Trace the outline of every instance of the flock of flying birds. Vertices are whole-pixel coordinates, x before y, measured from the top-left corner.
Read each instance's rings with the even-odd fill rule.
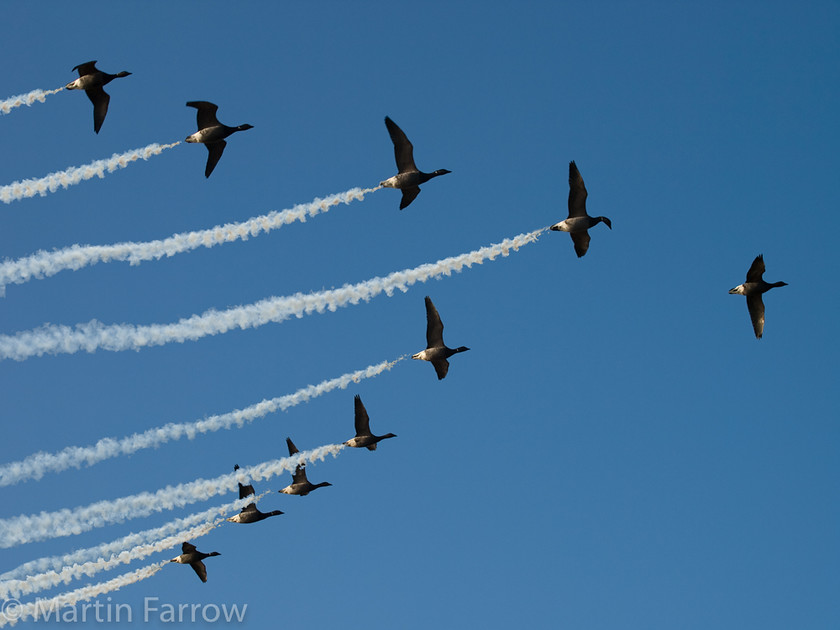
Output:
[[[398,174],[380,182],[380,186],[401,190],[400,210],[407,208],[421,192],[420,186],[431,179],[452,172],[443,168],[429,173],[420,171],[414,161],[412,144],[399,126],[386,115],[385,124],[393,144]],[[569,163],[569,179],[568,218],[550,226],[550,230],[569,233],[578,257],[583,257],[588,251],[591,239],[588,230],[602,222],[611,229],[611,221],[606,217],[588,215],[586,208],[587,191],[575,161]],[[209,178],[219,161],[227,144],[225,139],[236,132],[254,128],[250,123],[232,127],[220,123],[216,117],[217,105],[206,101],[188,101],[186,105],[197,109],[197,131],[186,138],[186,142],[204,144],[208,151],[204,176]],[[72,68],[79,71],[79,78],[67,84],[64,88],[84,90],[94,107],[94,132],[99,133],[107,113],[110,97],[102,88],[114,79],[129,76],[130,72],[106,73],[96,69],[96,61],[90,61]],[[765,310],[762,295],[771,288],[785,286],[785,282],[768,283],[763,278],[765,267],[763,256],[759,254],[751,264],[744,282],[728,292],[745,296],[756,339],[763,336]],[[427,348],[411,357],[431,362],[439,380],[447,375],[449,367],[448,358],[457,353],[468,351],[468,347],[448,348],[443,341],[443,323],[431,299],[427,296],[425,300],[427,320]],[[379,441],[396,436],[392,433],[376,436],[371,433],[367,412],[358,394],[355,398],[355,437],[345,442],[345,446],[375,450]],[[207,580],[204,558],[221,555],[217,552],[201,553],[190,542],[183,542],[181,554],[171,561],[192,566],[203,583]],[[327,482],[311,485],[306,476],[305,465],[296,466],[292,483],[278,492],[286,494],[305,496],[315,489],[331,485]],[[250,503],[228,521],[243,524],[254,523],[283,513],[282,511],[260,512],[254,503]],[[254,494],[253,486],[239,483],[239,496],[242,500]],[[293,442],[287,437],[289,456],[299,453]]]

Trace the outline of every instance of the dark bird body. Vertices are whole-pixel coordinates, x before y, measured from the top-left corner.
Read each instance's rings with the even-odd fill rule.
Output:
[[[293,483],[278,492],[293,495],[305,496],[317,488],[333,485],[328,482],[323,482],[316,484],[310,483],[307,478],[304,464],[298,464],[293,475]],[[299,451],[290,438],[286,439],[289,455],[290,456],[298,453]]]
[[[216,114],[218,106],[212,103],[204,101],[192,101],[185,104],[189,107],[197,108],[197,121],[198,131],[184,139],[189,143],[203,143],[207,148],[209,152],[205,170],[205,177],[209,177],[220,159],[227,144],[224,139],[236,132],[254,128],[249,123],[233,127],[221,124],[217,119]]]
[[[569,163],[569,183],[570,189],[568,203],[569,214],[567,219],[550,226],[550,230],[568,232],[572,239],[577,257],[583,257],[589,248],[590,240],[588,229],[603,221],[611,230],[611,221],[605,216],[592,217],[587,214],[586,207],[586,200],[588,195],[583,179],[578,170],[574,161]]]
[[[202,582],[206,583],[207,577],[206,568],[202,560],[206,558],[221,555],[217,552],[205,553],[197,551],[195,546],[188,542],[182,543],[182,554],[170,561],[182,564],[189,564],[194,570]]]
[[[284,512],[277,510],[265,513],[258,510],[255,503],[250,503],[243,508],[240,513],[232,517],[227,518],[226,521],[242,524],[258,522],[270,517],[284,514]]]
[[[430,173],[422,172],[416,167],[413,156],[413,146],[399,126],[386,116],[385,123],[394,146],[395,157],[398,170],[398,174],[380,183],[381,186],[394,188],[402,190],[402,197],[399,210],[406,208],[420,193],[419,185],[435,177],[452,172],[443,168]]]
[[[463,346],[453,349],[446,346],[443,340],[443,325],[437,310],[429,296],[425,296],[425,301],[427,321],[427,330],[426,334],[427,344],[426,349],[413,355],[412,358],[431,362],[440,381],[447,375],[449,367],[448,358],[457,353],[468,351],[470,349]]]
[[[378,442],[385,439],[397,437],[394,433],[390,433],[380,436],[372,435],[369,424],[369,417],[359,395],[356,395],[354,399],[354,419],[356,435],[355,437],[345,442],[344,444],[351,447],[360,448],[364,447],[372,451],[376,450]]]
[[[77,89],[85,91],[94,108],[94,130],[98,135],[108,110],[110,96],[104,91],[103,87],[114,79],[129,76],[130,72],[123,71],[116,74],[111,74],[100,71],[95,67],[96,61],[90,61],[74,67],[73,71],[79,70],[79,78],[67,84],[64,89],[72,90]]]
[[[765,320],[765,307],[763,301],[762,294],[775,287],[788,286],[785,282],[768,283],[762,278],[765,271],[765,264],[763,260],[763,255],[757,255],[746,275],[746,282],[730,290],[729,294],[745,295],[750,316],[756,338],[761,339],[763,335],[763,331]]]

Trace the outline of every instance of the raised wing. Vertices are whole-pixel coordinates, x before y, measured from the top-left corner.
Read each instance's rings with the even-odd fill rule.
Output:
[[[569,217],[579,217],[586,216],[586,199],[588,194],[582,178],[574,161],[571,161],[569,165],[569,184],[570,188],[568,204],[569,212]]]
[[[220,124],[216,117],[218,106],[212,103],[204,101],[192,101],[186,103],[186,106],[197,108],[197,125],[199,130],[209,127],[219,126]]]
[[[752,263],[747,273],[746,280],[748,283],[753,282],[760,282],[765,271],[765,264],[763,260],[763,255],[758,255]],[[762,311],[763,313],[763,306]]]
[[[298,465],[295,470],[293,474],[293,484],[307,483],[308,481],[305,471],[305,465]]]
[[[78,70],[80,77],[98,72],[97,68],[95,67],[96,61],[90,61],[78,65],[71,70],[73,71]]]
[[[355,417],[355,428],[357,437],[371,435],[369,424],[369,417],[359,395],[356,395],[354,399],[355,407],[354,405]]]
[[[182,545],[182,553],[187,554],[196,552],[196,547],[192,544],[188,542],[184,542]]]
[[[444,346],[443,337],[443,324],[437,310],[429,296],[425,296],[425,301],[427,320],[427,330],[426,335],[428,348],[439,347]]]
[[[413,155],[413,146],[399,126],[386,116],[385,123],[394,146],[395,158],[399,173],[410,172],[418,170],[414,162]]]

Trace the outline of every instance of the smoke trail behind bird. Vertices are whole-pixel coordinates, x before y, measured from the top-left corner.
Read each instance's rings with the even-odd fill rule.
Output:
[[[23,595],[27,595],[54,587],[60,584],[68,584],[71,580],[83,577],[91,577],[100,571],[109,570],[122,564],[145,558],[152,554],[176,547],[186,540],[193,540],[205,535],[226,521],[225,515],[233,511],[242,509],[246,504],[256,503],[268,493],[268,491],[256,496],[252,496],[200,513],[201,516],[209,515],[193,525],[179,529],[168,535],[127,548],[123,547],[106,558],[101,555],[95,556],[88,561],[68,563],[36,574],[29,574],[23,579],[7,580],[0,582],[0,599],[18,598]]]
[[[297,205],[289,209],[272,212],[237,223],[230,223],[203,230],[180,233],[167,238],[145,242],[126,242],[107,245],[77,245],[49,252],[43,251],[16,260],[0,263],[0,296],[4,296],[6,284],[20,284],[35,278],[43,278],[52,276],[63,270],[78,270],[84,267],[100,263],[127,261],[133,266],[149,260],[157,260],[204,247],[209,248],[217,245],[255,237],[296,221],[305,222],[307,218],[326,212],[333,206],[364,200],[365,195],[378,190],[382,187],[363,189],[357,187],[322,199],[318,198],[309,203]]]
[[[42,103],[46,101],[46,96],[52,95],[61,91],[65,88],[63,86],[59,88],[51,90],[46,90],[37,89],[27,93],[8,98],[0,102],[0,113],[4,114],[9,114],[12,109],[25,105],[30,106],[37,101]]]
[[[162,145],[154,143],[142,148],[136,149],[120,154],[114,154],[111,158],[99,160],[79,167],[73,167],[53,173],[41,178],[21,180],[8,185],[0,186],[0,201],[8,203],[37,195],[45,196],[49,192],[56,192],[60,187],[67,188],[80,182],[95,177],[104,178],[106,172],[113,172],[139,159],[145,160],[181,143],[175,142],[170,144]]]
[[[46,472],[59,472],[72,467],[90,466],[103,460],[133,453],[143,449],[156,448],[167,442],[185,438],[193,439],[198,435],[244,425],[273,412],[282,411],[339,388],[344,390],[351,382],[356,383],[363,379],[374,377],[391,368],[405,358],[401,357],[393,361],[384,361],[353,372],[300,389],[292,394],[265,400],[245,408],[195,421],[180,423],[171,423],[120,439],[104,438],[92,445],[81,447],[69,447],[55,453],[36,453],[22,460],[0,466],[0,486],[10,485],[28,479],[40,479]]]
[[[232,510],[237,510],[254,500],[254,496],[252,496],[171,521],[161,526],[126,535],[118,539],[87,548],[78,549],[66,554],[39,558],[22,564],[15,568],[0,575],[0,589],[6,583],[33,575],[50,571],[59,571],[65,567],[95,560],[147,543],[169,536],[175,532],[187,529],[222,516]],[[0,591],[0,598],[4,597],[2,589]]]
[[[45,325],[39,328],[10,335],[0,335],[0,359],[22,360],[45,354],[69,354],[81,351],[93,352],[99,349],[114,351],[145,348],[175,342],[182,342],[239,329],[255,328],[271,322],[281,322],[293,316],[300,318],[307,314],[334,311],[341,307],[366,301],[384,292],[390,298],[396,289],[405,292],[415,283],[457,272],[500,256],[508,256],[510,252],[535,241],[548,228],[541,228],[470,252],[351,285],[345,285],[340,288],[307,294],[299,293],[290,296],[269,298],[252,304],[219,311],[213,309],[169,324],[135,325],[127,324],[107,325],[95,320],[72,327],[61,325]]]
[[[62,609],[72,606],[81,601],[86,601],[103,594],[117,590],[123,587],[151,577],[166,565],[169,561],[160,561],[108,581],[86,586],[51,598],[14,606],[5,606],[0,614],[0,628],[9,623],[14,625],[17,621],[24,620],[30,617],[40,617],[45,620],[54,619],[61,619]]]
[[[191,482],[166,487],[155,492],[144,492],[111,500],[105,500],[85,506],[31,515],[24,515],[0,520],[0,548],[7,548],[31,542],[77,534],[110,524],[141,517],[205,500],[222,493],[238,490],[237,482],[268,479],[284,472],[292,472],[297,465],[323,460],[328,455],[337,456],[346,446],[342,444],[329,444],[287,457],[240,469],[234,472],[211,479],[198,479]]]

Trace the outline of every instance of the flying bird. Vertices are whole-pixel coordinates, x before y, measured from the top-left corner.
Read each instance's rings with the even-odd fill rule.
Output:
[[[550,226],[550,230],[568,232],[572,239],[577,257],[583,257],[589,248],[590,240],[588,229],[603,221],[611,230],[611,221],[605,216],[592,217],[587,214],[586,207],[586,199],[588,194],[582,178],[574,161],[569,163],[569,183],[570,189],[568,203],[569,215],[567,219]]]
[[[426,333],[427,345],[426,349],[413,355],[412,358],[431,362],[440,381],[447,375],[449,367],[448,358],[457,353],[468,351],[470,348],[463,346],[453,349],[446,346],[443,340],[443,324],[437,310],[429,296],[425,296],[425,301],[427,321],[427,329]]]
[[[184,564],[189,564],[194,570],[202,582],[206,583],[207,579],[206,567],[202,561],[205,558],[222,555],[217,552],[205,553],[197,551],[195,546],[188,542],[182,543],[182,554],[175,558],[169,561]]]
[[[270,517],[284,514],[284,512],[277,510],[265,513],[258,510],[254,502],[243,507],[240,513],[232,517],[227,518],[226,520],[233,523],[246,524],[258,522]]]
[[[313,484],[308,481],[305,470],[305,464],[298,464],[293,475],[293,483],[278,492],[293,495],[306,496],[310,492],[318,488],[333,485],[328,482],[322,482],[317,484]],[[297,448],[288,436],[286,440],[289,454],[290,457],[299,452]]]
[[[253,485],[243,485],[242,483],[238,483],[239,489],[239,499],[243,499],[251,495],[255,495],[255,491]],[[234,471],[239,470],[238,464],[234,466]]]
[[[747,273],[746,282],[731,289],[729,294],[745,295],[755,335],[758,340],[762,338],[765,319],[765,307],[762,298],[762,294],[775,287],[788,286],[785,282],[768,283],[762,279],[765,271],[764,255],[758,255],[752,263]]]
[[[369,417],[359,395],[356,395],[354,399],[354,407],[355,415],[354,419],[356,434],[357,436],[343,443],[347,446],[358,448],[364,447],[372,451],[376,450],[378,442],[385,439],[397,437],[394,433],[390,433],[380,436],[373,435],[370,430],[369,422]]]
[[[130,72],[123,71],[116,74],[111,74],[100,71],[95,67],[96,61],[91,61],[75,66],[72,71],[78,70],[79,78],[67,84],[64,89],[71,90],[84,90],[94,107],[94,130],[98,135],[108,110],[110,96],[104,91],[103,87],[114,79],[129,76]]]
[[[420,193],[419,185],[435,177],[452,172],[443,168],[430,173],[423,173],[416,167],[413,156],[413,146],[399,126],[386,116],[385,123],[394,146],[395,157],[398,170],[398,174],[380,183],[381,186],[399,189],[403,192],[399,210],[405,209]]]
[[[226,145],[225,138],[238,131],[248,130],[254,127],[249,124],[243,124],[236,127],[231,127],[222,124],[217,120],[216,113],[218,106],[212,103],[204,101],[189,101],[185,106],[197,108],[197,121],[198,131],[184,139],[189,143],[204,143],[209,153],[205,170],[205,177],[209,178],[220,158]]]

